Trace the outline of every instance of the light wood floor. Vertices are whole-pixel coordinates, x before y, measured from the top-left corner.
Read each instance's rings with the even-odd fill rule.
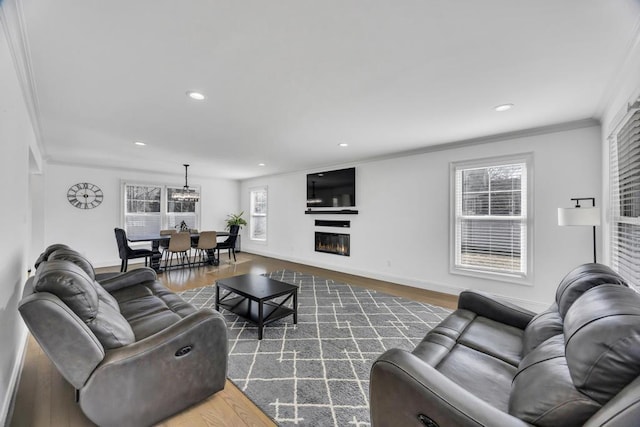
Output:
[[[54,426],[59,427],[94,426],[82,413],[74,398],[74,389],[63,378],[30,335],[10,426]],[[247,273],[260,274],[285,269],[312,274],[416,300],[454,309],[457,304],[457,297],[450,295],[423,290],[313,267],[250,254],[238,252],[237,263],[231,264],[223,254],[221,266],[216,267],[210,266],[192,269],[176,270],[159,275],[159,279],[172,290],[179,291],[213,284],[218,279]],[[168,427],[181,426],[231,426],[235,427],[252,426],[275,426],[274,422],[256,406],[231,382],[227,381],[224,390],[215,394],[204,401],[164,421],[160,426]],[[119,267],[98,269],[99,272],[118,271]]]

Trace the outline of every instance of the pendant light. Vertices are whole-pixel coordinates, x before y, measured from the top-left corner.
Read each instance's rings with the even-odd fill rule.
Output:
[[[185,185],[181,190],[177,190],[172,193],[172,199],[175,200],[180,201],[199,202],[200,195],[197,190],[189,188],[188,183],[188,170],[189,164],[184,164],[185,170]]]

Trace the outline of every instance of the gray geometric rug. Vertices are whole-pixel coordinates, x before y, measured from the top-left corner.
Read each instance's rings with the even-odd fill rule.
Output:
[[[258,342],[256,326],[241,319],[232,313],[222,310],[228,326],[229,350],[228,376],[248,397],[281,426],[370,426],[368,393],[369,385],[369,372],[373,361],[387,349],[400,348],[411,350],[420,342],[426,333],[449,314],[451,310],[305,274],[284,270],[265,275],[271,278],[299,286],[298,299],[298,324],[294,325],[290,316],[265,326],[263,340]],[[181,296],[196,307],[215,307],[215,285],[181,292]]]

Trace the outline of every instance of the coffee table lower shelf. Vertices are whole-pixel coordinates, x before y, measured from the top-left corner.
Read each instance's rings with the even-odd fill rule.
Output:
[[[259,302],[253,301],[248,298],[242,297],[235,297],[233,298],[229,298],[219,302],[219,306],[243,318],[256,324],[260,324]],[[279,305],[269,301],[263,303],[262,325],[265,325],[295,313],[293,309]]]

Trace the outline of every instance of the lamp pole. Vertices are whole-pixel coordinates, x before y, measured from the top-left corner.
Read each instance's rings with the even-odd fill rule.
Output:
[[[595,198],[571,198],[571,200],[576,202],[575,208],[580,208],[580,201],[588,200],[592,202],[592,207],[595,207]],[[593,228],[593,257],[594,261],[592,262],[596,263],[596,227],[595,225],[591,228]]]

